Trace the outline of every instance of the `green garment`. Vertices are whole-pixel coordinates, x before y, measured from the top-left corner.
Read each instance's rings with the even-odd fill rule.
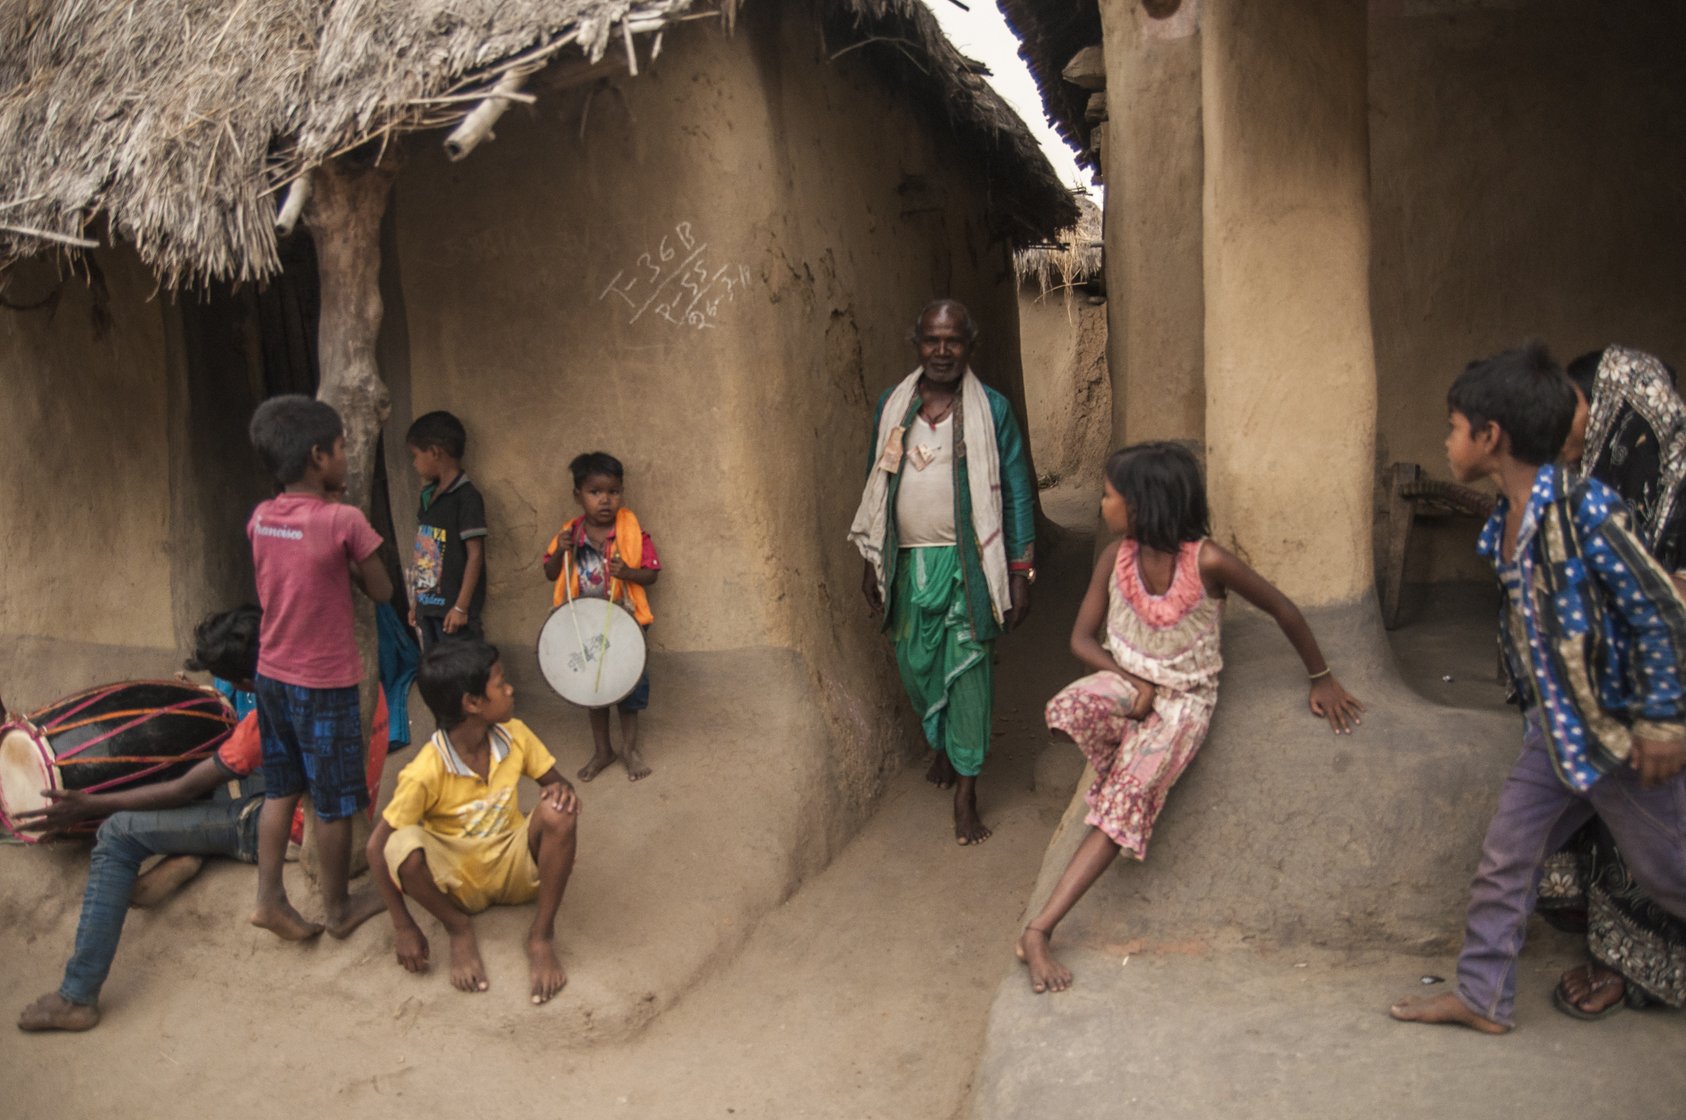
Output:
[[[1036,491],[1022,434],[1006,397],[984,384],[996,439],[1002,497],[1006,555],[1009,562],[1025,560],[1032,556]],[[982,565],[981,551],[974,532],[961,399],[955,398],[954,431],[961,434],[954,452],[955,529],[962,547],[963,598],[972,631],[986,641],[1000,634]],[[907,554],[897,548],[895,510],[901,475],[890,478],[887,500],[888,510],[883,550],[886,589],[890,596],[886,612],[886,629],[901,585],[899,560]],[[876,462],[876,449],[882,449],[886,422],[910,426],[920,406],[917,394],[906,415],[898,420],[882,415],[893,388],[881,395],[876,408],[868,473]]]
[[[896,570],[890,622],[900,674],[932,749],[945,751],[958,774],[972,777],[980,773],[989,746],[993,692],[992,640],[977,641],[968,618],[967,595],[957,548],[950,546],[901,550]]]

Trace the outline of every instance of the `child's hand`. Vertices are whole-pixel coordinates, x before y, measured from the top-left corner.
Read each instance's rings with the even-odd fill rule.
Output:
[[[1337,734],[1348,733],[1361,722],[1360,715],[1365,706],[1345,690],[1331,673],[1311,683],[1309,698],[1309,709],[1319,717],[1327,718],[1331,726]]]
[[[628,573],[641,571],[641,568],[635,568],[628,566],[617,552],[609,558],[607,567],[612,578],[623,580],[627,579]]]
[[[453,606],[448,611],[442,623],[442,629],[444,633],[453,634],[462,629],[468,623],[468,613],[460,607]]]
[[[1650,788],[1671,779],[1686,767],[1686,743],[1679,741],[1655,740],[1635,734],[1632,738],[1632,748],[1628,764],[1640,775],[1644,787]]]
[[[44,808],[19,812],[17,816],[18,822],[45,833],[55,833],[99,815],[100,810],[95,799],[98,795],[79,790],[45,789],[40,794],[50,803]]]
[[[1126,715],[1128,719],[1141,721],[1152,713],[1154,701],[1156,697],[1156,687],[1152,683],[1130,674],[1122,674],[1135,690],[1135,700]]]
[[[565,778],[542,788],[541,798],[554,809],[567,814],[577,814],[580,807],[577,792]]]
[[[415,973],[426,971],[429,966],[429,947],[426,937],[418,927],[412,924],[409,928],[397,930],[395,936],[395,948],[398,961],[408,971]]]

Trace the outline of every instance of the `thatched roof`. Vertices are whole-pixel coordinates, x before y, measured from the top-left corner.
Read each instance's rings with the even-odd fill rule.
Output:
[[[92,228],[129,241],[169,285],[197,278],[256,279],[279,268],[274,221],[282,188],[311,168],[353,148],[459,122],[506,74],[536,70],[569,52],[594,61],[638,32],[641,58],[649,59],[653,35],[678,21],[707,17],[732,25],[740,0],[0,0],[0,263],[85,239]],[[933,16],[916,0],[810,0],[828,25],[828,45],[864,44],[852,53],[884,71],[941,126],[952,128],[991,186],[998,231],[1020,246],[1074,220],[1067,193],[1020,120],[943,36]]]
[[[1101,209],[1088,197],[1079,195],[1075,199],[1081,216],[1074,226],[1060,231],[1049,241],[1028,246],[1017,251],[1014,257],[1015,270],[1020,284],[1035,282],[1043,295],[1057,287],[1070,287],[1100,279],[1103,273],[1104,257]]]
[[[1057,131],[1078,154],[1079,162],[1094,170],[1100,170],[1084,119],[1089,93],[1061,79],[1061,73],[1067,63],[1083,48],[1102,43],[1102,28],[1098,0],[999,0],[999,5],[1010,27],[1021,40],[1019,55],[1025,61],[1039,89],[1046,110]]]

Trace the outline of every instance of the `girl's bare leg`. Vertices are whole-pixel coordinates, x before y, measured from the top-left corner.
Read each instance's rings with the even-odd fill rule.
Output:
[[[1023,932],[1016,946],[1016,955],[1029,966],[1033,992],[1062,991],[1070,986],[1073,975],[1050,954],[1049,943],[1053,930],[1118,855],[1120,848],[1110,837],[1092,826],[1064,871],[1045,905]]]

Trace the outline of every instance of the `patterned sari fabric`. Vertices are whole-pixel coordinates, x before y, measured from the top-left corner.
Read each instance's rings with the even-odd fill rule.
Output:
[[[1045,707],[1047,727],[1068,734],[1082,750],[1098,776],[1085,795],[1090,810],[1085,823],[1101,830],[1125,852],[1143,860],[1151,834],[1168,792],[1187,767],[1205,738],[1217,698],[1217,678],[1222,666],[1220,643],[1221,601],[1207,595],[1199,571],[1200,542],[1184,542],[1175,560],[1171,584],[1161,596],[1152,594],[1141,581],[1136,541],[1126,540],[1120,545],[1109,591],[1105,647],[1121,668],[1156,685],[1153,710],[1145,719],[1133,720],[1125,715],[1135,700],[1135,687],[1113,672],[1099,672],[1080,679],[1059,692]]]
[[[1686,517],[1680,497],[1686,474],[1686,409],[1661,361],[1649,355],[1613,345],[1605,350],[1595,379],[1582,466],[1576,480],[1592,476],[1615,490],[1633,512],[1636,534],[1666,570],[1674,572],[1686,567]],[[1686,923],[1655,904],[1634,881],[1610,835],[1600,821],[1593,820],[1547,862],[1537,906],[1549,920],[1564,911],[1585,910],[1589,951],[1596,961],[1616,971],[1647,997],[1675,1008],[1686,1006]]]
[[[1686,516],[1682,516],[1681,484],[1686,478],[1686,405],[1677,393],[1667,368],[1654,356],[1612,345],[1604,351],[1594,383],[1581,470],[1571,478],[1571,484],[1592,476],[1617,491],[1633,513],[1637,534],[1658,562],[1671,572],[1686,566]]]

